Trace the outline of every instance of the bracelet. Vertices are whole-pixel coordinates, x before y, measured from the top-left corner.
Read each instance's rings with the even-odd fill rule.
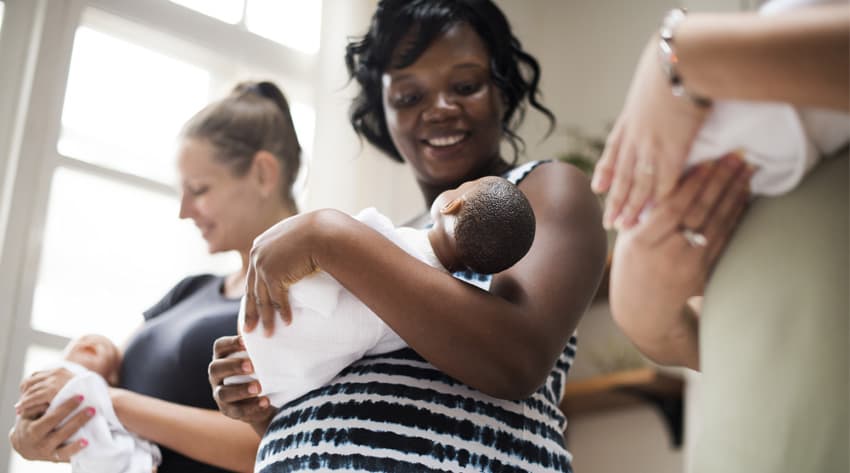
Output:
[[[673,95],[679,97],[685,97],[689,99],[697,106],[701,108],[707,108],[712,105],[712,101],[708,98],[691,93],[684,86],[682,78],[677,69],[678,58],[673,47],[675,30],[679,24],[686,16],[686,10],[679,8],[675,8],[666,13],[659,31],[658,53],[662,70],[668,79]]]

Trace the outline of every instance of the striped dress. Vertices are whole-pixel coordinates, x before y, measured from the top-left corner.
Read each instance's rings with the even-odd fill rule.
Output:
[[[541,389],[522,401],[509,401],[490,397],[445,375],[409,348],[362,359],[350,366],[331,382],[283,406],[271,422],[258,451],[255,473],[274,473],[307,471],[434,472],[571,472],[571,456],[564,447],[562,435],[567,422],[558,407],[568,371],[575,355],[576,338],[573,334]],[[512,170],[505,177],[516,184],[542,162],[532,162]],[[458,272],[457,277],[485,289],[489,288],[490,276]]]

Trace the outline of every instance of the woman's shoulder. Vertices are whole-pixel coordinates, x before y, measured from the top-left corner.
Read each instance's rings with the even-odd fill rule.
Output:
[[[589,218],[593,218],[602,211],[599,200],[591,190],[589,178],[583,171],[571,164],[555,160],[530,162],[516,168],[510,173],[519,173],[523,177],[517,181],[518,187],[525,193],[532,205],[537,216],[541,213],[556,216],[574,215],[577,210],[587,214]]]
[[[146,320],[155,317],[203,288],[211,284],[221,284],[224,277],[207,273],[186,276],[173,287],[151,308],[144,312],[144,316]]]

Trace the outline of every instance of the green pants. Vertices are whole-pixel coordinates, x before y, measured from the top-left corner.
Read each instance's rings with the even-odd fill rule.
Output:
[[[848,457],[848,296],[850,291],[848,241],[848,152],[842,152],[840,157],[823,160],[798,188],[783,196],[757,199],[747,213],[716,269],[707,290],[700,329],[702,427],[695,444],[693,473],[848,473]]]

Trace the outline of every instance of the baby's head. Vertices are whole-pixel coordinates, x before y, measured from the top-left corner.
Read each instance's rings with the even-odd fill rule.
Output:
[[[109,385],[117,385],[121,361],[121,353],[112,341],[101,335],[90,334],[82,336],[70,342],[65,349],[64,359],[78,364],[101,375]]]
[[[437,257],[449,271],[468,269],[484,274],[498,273],[512,266],[526,254],[533,242],[535,231],[535,217],[530,204],[525,196],[515,185],[500,177],[489,176],[467,182],[456,188],[441,193],[435,200],[430,211],[435,224],[429,233],[429,239]]]

